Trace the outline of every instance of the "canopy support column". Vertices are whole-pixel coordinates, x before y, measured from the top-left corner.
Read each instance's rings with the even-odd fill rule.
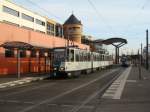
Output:
[[[21,50],[17,49],[17,77],[20,78],[20,67],[21,69],[20,64],[21,63],[20,56],[20,51]]]

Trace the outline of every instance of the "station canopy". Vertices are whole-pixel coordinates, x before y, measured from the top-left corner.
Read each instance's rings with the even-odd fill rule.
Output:
[[[47,51],[50,49],[48,48],[46,48],[38,46],[34,46],[28,43],[15,41],[9,41],[11,42],[6,42],[1,45],[0,46],[1,47],[3,47],[7,49],[14,49],[17,48],[15,49],[26,50],[34,50]]]
[[[0,47],[3,47],[7,49],[11,49],[15,48],[20,49],[32,49],[33,47],[33,46],[27,43],[15,41],[10,41],[12,42],[5,42],[4,44],[0,45]]]
[[[110,38],[105,40],[99,39],[94,41],[94,43],[100,44],[104,44],[108,45],[116,43],[122,43],[127,44],[127,40],[122,38],[116,38],[118,37],[114,38]]]

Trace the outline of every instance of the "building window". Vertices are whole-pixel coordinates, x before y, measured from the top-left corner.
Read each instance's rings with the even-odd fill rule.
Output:
[[[22,18],[29,21],[34,22],[34,18],[30,16],[23,13],[22,14]]]
[[[56,36],[61,37],[63,36],[63,31],[62,26],[60,26],[56,25],[56,31],[55,29]]]
[[[38,19],[36,19],[36,23],[40,25],[45,26],[45,22],[42,21]]]
[[[10,49],[5,49],[5,57],[14,57],[14,50]]]
[[[54,31],[54,24],[48,23],[47,24],[47,30]]]
[[[50,35],[55,35],[54,29],[55,25],[48,22],[47,25],[47,34]]]
[[[15,10],[5,6],[3,6],[3,12],[5,12],[14,16],[20,17],[19,16],[19,12]]]
[[[48,31],[47,32],[48,35],[53,35],[54,37],[55,33],[54,32]]]

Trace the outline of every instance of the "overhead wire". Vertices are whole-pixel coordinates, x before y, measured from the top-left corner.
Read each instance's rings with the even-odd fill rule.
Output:
[[[28,2],[34,6],[35,6],[44,11],[48,16],[51,15],[60,21],[63,20],[61,18],[57,16],[53,13],[42,7],[38,4],[30,0],[25,0]]]
[[[142,7],[141,8],[143,11],[145,8],[145,7],[149,1],[150,0],[146,0]]]
[[[108,24],[108,20],[107,22],[106,20],[96,7],[94,3],[90,0],[87,0],[88,2],[91,6],[97,15],[102,21],[104,23],[111,33],[115,34],[115,32],[112,27],[112,26]]]
[[[147,5],[150,0],[145,0],[144,4],[142,6],[140,6],[139,11],[135,14],[131,20],[130,24],[127,25],[127,30],[123,31],[123,33],[126,33],[129,30],[129,28],[133,28],[134,27],[134,25],[137,25],[132,23],[135,23],[137,19],[136,18],[139,17],[140,13],[142,13],[143,10],[145,9],[145,7]],[[133,26],[131,27],[131,25]],[[133,25],[132,24],[133,24]]]

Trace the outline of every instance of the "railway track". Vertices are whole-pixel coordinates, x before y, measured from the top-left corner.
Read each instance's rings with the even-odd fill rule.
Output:
[[[119,75],[124,71],[121,67],[117,69],[107,70],[105,72],[99,73],[99,72],[83,77],[74,79],[62,80],[56,80],[49,88],[48,85],[50,83],[46,83],[43,87],[42,85],[38,87],[31,88],[25,87],[26,88],[22,90],[22,93],[20,90],[16,90],[15,93],[9,93],[10,95],[7,94],[0,98],[0,105],[5,102],[7,106],[7,103],[16,106],[16,108],[15,112],[85,112],[83,111],[90,112],[94,112],[94,111],[97,107],[102,96],[104,92]],[[3,108],[5,109],[1,108],[0,111],[6,112],[10,109]],[[21,107],[18,110],[18,103]],[[42,93],[44,95],[42,98]],[[33,95],[32,97],[29,95]],[[22,107],[21,104],[23,105]]]

